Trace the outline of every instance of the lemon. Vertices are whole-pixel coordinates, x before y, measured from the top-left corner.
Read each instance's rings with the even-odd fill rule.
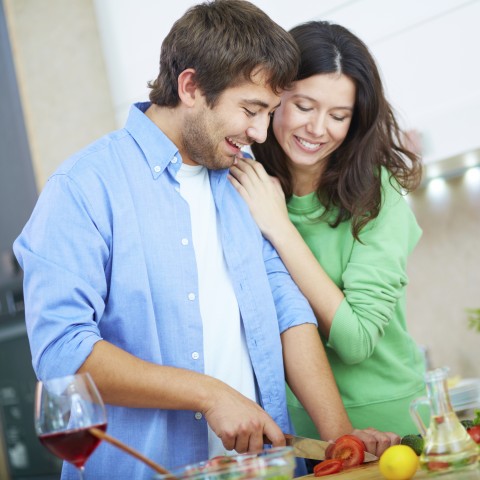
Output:
[[[410,447],[406,445],[395,445],[388,448],[381,456],[379,462],[379,469],[386,480],[409,480],[414,476],[418,468],[419,460],[414,450]]]

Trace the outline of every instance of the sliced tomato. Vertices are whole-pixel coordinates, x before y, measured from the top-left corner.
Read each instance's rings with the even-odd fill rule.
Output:
[[[326,458],[337,459],[342,460],[344,468],[346,468],[358,465],[364,462],[364,458],[365,446],[361,440],[352,435],[345,435],[338,438],[335,443],[328,447],[327,448],[325,454]]]
[[[447,469],[451,466],[448,462],[435,461],[431,461],[427,463],[427,469],[430,471],[439,471]]]
[[[343,464],[342,460],[338,459],[328,459],[321,462],[314,467],[313,472],[315,477],[319,477],[336,473],[340,472],[343,468]]]
[[[360,447],[361,447],[365,450],[366,449],[365,445],[361,439],[356,436],[352,435],[343,435],[343,436],[339,438],[347,438],[352,440],[358,443]]]
[[[480,444],[480,425],[477,425],[467,429],[467,431],[473,440],[478,444]]]
[[[226,455],[221,455],[219,456],[214,457],[207,461],[205,466],[209,467],[215,467],[229,464],[238,462],[235,459],[230,456]]]
[[[355,442],[366,452],[366,448],[364,443],[357,437],[353,435],[342,435],[344,436],[338,438],[337,441],[341,439],[343,440],[348,439],[349,439]],[[333,458],[333,457],[332,453],[336,442],[332,443],[326,448],[325,453],[325,457],[326,459]]]

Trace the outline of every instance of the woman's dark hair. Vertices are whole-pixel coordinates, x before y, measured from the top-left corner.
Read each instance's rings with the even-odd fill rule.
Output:
[[[289,86],[294,79],[298,69],[299,54],[297,46],[290,35],[257,7],[245,0],[216,0],[193,6],[175,23],[162,44],[160,58],[160,69],[158,77],[147,85],[151,88],[150,97],[151,102],[160,106],[175,107],[179,102],[177,83],[181,72],[189,68],[195,69],[195,79],[209,106],[213,106],[221,93],[227,88],[235,86],[247,80],[251,80],[251,76],[259,67],[266,76],[266,81],[273,90],[278,92]]]
[[[352,79],[356,87],[355,105],[350,127],[344,142],[330,155],[317,187],[317,195],[325,210],[323,218],[331,218],[332,212],[338,212],[329,224],[334,228],[344,221],[351,219],[353,236],[358,240],[361,229],[371,220],[377,217],[381,206],[381,167],[385,167],[396,180],[389,179],[392,185],[407,192],[416,188],[420,182],[422,169],[419,157],[405,147],[402,133],[396,120],[392,108],[385,97],[378,69],[372,56],[364,43],[344,27],[326,22],[315,21],[299,25],[290,31],[301,51],[301,61],[296,80],[301,80],[317,74],[343,74]],[[262,163],[269,174],[278,177],[287,198],[293,194],[292,176],[289,167],[289,160],[276,140],[270,123],[267,142],[251,146],[256,158]]]

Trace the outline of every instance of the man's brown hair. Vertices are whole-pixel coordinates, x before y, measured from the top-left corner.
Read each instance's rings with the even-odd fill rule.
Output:
[[[175,107],[179,101],[177,86],[179,73],[189,68],[195,69],[195,81],[206,98],[207,104],[212,107],[222,92],[227,88],[235,86],[251,79],[251,75],[260,68],[266,75],[267,82],[276,93],[290,85],[297,72],[299,57],[297,46],[289,34],[272,20],[259,8],[244,0],[216,0],[212,2],[205,2],[192,7],[175,23],[162,44],[160,59],[160,69],[158,77],[147,85],[151,88],[150,97],[151,102],[160,106]]]

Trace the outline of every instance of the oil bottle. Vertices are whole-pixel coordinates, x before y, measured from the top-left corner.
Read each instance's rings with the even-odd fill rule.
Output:
[[[449,369],[445,367],[427,371],[425,376],[427,396],[415,400],[411,403],[410,410],[411,415],[424,439],[424,448],[420,458],[420,464],[423,469],[429,472],[445,473],[462,468],[473,469],[477,468],[477,462],[480,457],[480,447],[475,443],[459,420],[452,407],[448,391],[447,381]],[[417,409],[426,403],[430,408],[431,415],[428,429],[424,424]]]

